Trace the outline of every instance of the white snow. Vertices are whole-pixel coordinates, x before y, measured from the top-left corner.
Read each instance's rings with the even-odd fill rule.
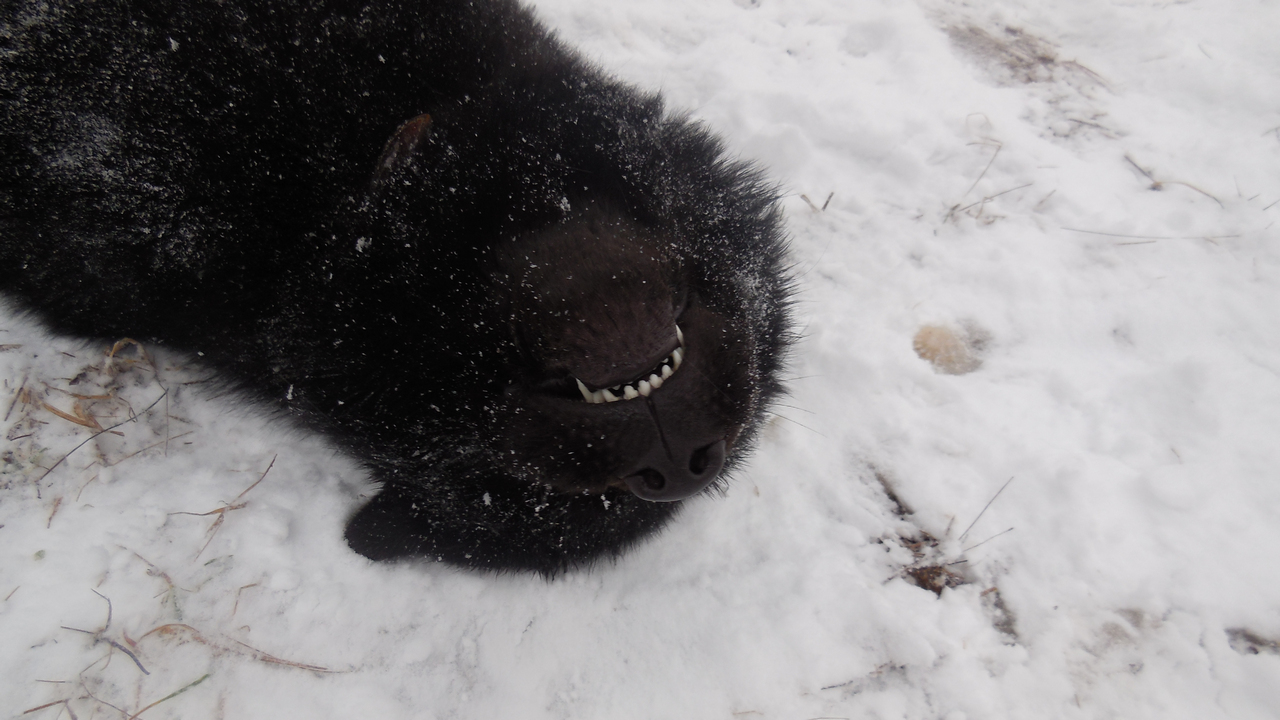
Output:
[[[668,531],[613,565],[555,580],[473,575],[438,565],[372,564],[345,549],[341,525],[370,485],[353,463],[319,441],[201,383],[199,366],[158,354],[159,381],[129,345],[108,370],[71,380],[86,366],[105,367],[104,348],[51,337],[30,320],[0,313],[0,433],[0,705],[13,717],[142,718],[1142,718],[1276,718],[1280,702],[1280,249],[1280,4],[1263,0],[994,0],[757,0],[541,0],[539,14],[590,57],[715,127],[745,156],[761,160],[786,189],[805,336],[793,359],[791,389],[754,459],[724,497],[696,500]],[[76,403],[105,426],[128,417],[124,402],[70,396],[104,394],[108,383],[134,409],[167,407],[85,445],[36,483],[35,479],[93,431],[74,422]],[[939,373],[913,350],[923,327],[960,341],[972,372]],[[913,584],[911,571],[952,584],[938,594]]]

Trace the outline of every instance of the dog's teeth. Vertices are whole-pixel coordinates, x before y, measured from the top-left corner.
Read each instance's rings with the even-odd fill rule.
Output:
[[[578,388],[585,400],[594,404],[613,402],[624,399],[629,400],[639,397],[650,397],[652,392],[662,387],[665,381],[670,378],[683,362],[684,354],[684,333],[676,326],[677,337],[682,347],[677,348],[645,379],[637,381],[633,384],[622,384],[592,392],[581,380],[575,378]]]

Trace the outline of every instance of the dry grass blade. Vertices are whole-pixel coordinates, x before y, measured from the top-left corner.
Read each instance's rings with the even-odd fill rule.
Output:
[[[1157,181],[1151,172],[1140,166],[1127,153],[1123,158],[1149,180],[1152,182],[1152,189],[1160,189],[1161,182]]]
[[[260,583],[253,583],[242,586],[237,590],[236,595],[235,602],[233,606],[232,616],[233,618],[238,610],[238,606],[242,592],[247,589],[258,586]]]
[[[155,597],[165,596],[161,603],[171,603],[174,611],[180,616],[178,605],[178,591],[189,592],[193,591],[176,585],[169,574],[135,551],[122,547],[121,549],[127,550],[148,566],[147,574],[152,577],[159,578],[167,588],[162,592]]]
[[[129,716],[128,720],[134,720],[148,710],[164,702],[177,696],[198,685],[211,676],[211,673],[206,673],[205,675],[162,698],[151,703]]]
[[[1012,475],[1007,482],[997,491],[966,529],[958,538],[961,542],[964,539],[980,519],[1000,495],[1014,479]]]
[[[1220,207],[1225,209],[1224,203],[1214,195],[1192,184],[1182,181],[1168,180],[1163,183],[1168,184],[1179,185],[1188,188],[1205,196],[1217,203]]]
[[[1186,182],[1173,180],[1160,180],[1155,177],[1153,173],[1137,164],[1127,153],[1123,158],[1149,180],[1151,181],[1150,189],[1156,191],[1162,190],[1166,184],[1171,184],[1184,186],[1209,198],[1218,204],[1220,207],[1225,208],[1225,205],[1218,198],[1211,194],[1196,186]]]
[[[89,428],[96,431],[102,431],[103,429],[99,422],[81,408],[78,402],[73,405],[73,413],[67,413],[47,403],[43,402],[41,404],[46,410],[63,419],[78,425]]]
[[[1158,240],[1205,240],[1239,238],[1240,234],[1225,234],[1182,236],[1167,236],[1139,235],[1090,230],[1063,226],[1061,229],[1072,232],[1110,237],[1158,241]]]
[[[267,468],[256,481],[238,495],[229,503],[220,508],[202,513],[198,513],[182,511],[169,513],[171,515],[186,515],[203,517],[216,514],[218,516],[206,532],[207,536],[206,541],[195,557],[198,559],[214,538],[225,520],[227,512],[244,508],[248,503],[241,500],[245,495],[256,487],[273,467],[278,455],[273,457]]]
[[[146,352],[145,347],[139,342],[131,338],[125,337],[115,342],[110,350],[107,354],[108,360],[117,360],[129,364],[133,364],[141,361],[150,362],[150,358]],[[116,357],[125,347],[133,347],[139,355],[139,359],[119,358]]]
[[[983,179],[992,166],[1002,150],[1002,143],[992,141],[991,142],[975,143],[981,145],[994,146],[995,149],[990,159],[979,175],[961,197],[966,196],[976,188],[977,184]]]
[[[130,658],[143,674],[148,675],[150,674],[141,663],[135,654],[125,646],[113,640],[102,636],[100,631],[96,632],[67,626],[59,626],[65,630],[72,631],[90,635],[94,638],[95,642],[103,642],[124,653]]]
[[[132,416],[99,431],[85,439],[60,458],[43,473],[36,481],[38,489],[38,483],[42,481],[69,457],[86,444],[101,435],[125,424],[134,421],[151,410],[163,399],[167,396],[169,390],[165,389],[159,396],[140,413]]]
[[[968,552],[996,538],[1014,530],[1015,528],[1011,527],[1007,529],[989,537],[987,539],[969,547],[963,549],[962,552]]]
[[[1035,183],[1026,183],[991,195],[985,196],[979,200],[962,207],[956,207],[952,209],[948,216],[966,211],[976,206],[987,203],[1003,195],[1032,186]]]
[[[68,714],[72,720],[79,720],[70,705],[70,699],[64,699],[62,700],[58,700],[25,710],[22,714],[27,714],[58,705],[63,705]]]
[[[205,548],[209,547],[209,543],[214,542],[214,538],[223,525],[229,511],[242,509],[249,502],[238,502],[240,498],[245,496],[262,481],[275,465],[275,460],[279,455],[271,456],[270,463],[255,482],[246,488],[228,503],[216,509],[205,512],[190,512],[184,511],[170,512],[170,515],[192,515],[198,518],[206,518],[210,515],[218,515],[218,519],[205,531],[207,537],[196,555],[197,561],[205,552]]]
[[[15,393],[13,399],[10,403],[3,418],[3,422],[7,422],[14,408],[20,400],[26,397],[26,385],[27,379],[24,375],[24,377],[20,384],[18,389]]]
[[[834,191],[829,193],[824,202],[820,207],[814,203],[814,201],[805,194],[801,194],[800,197],[816,212],[822,212],[826,210],[834,196]]]
[[[191,434],[195,431],[188,431],[172,437],[166,437],[164,440],[158,441],[140,449],[128,454],[113,462],[104,464],[108,467],[113,467],[141,453],[159,446],[167,444],[170,440],[174,440]]]
[[[240,500],[245,495],[256,487],[265,478],[267,474],[274,465],[274,464],[279,455],[274,455],[268,466],[256,481],[238,495],[236,497],[233,502]]]
[[[63,496],[58,496],[55,500],[46,524],[46,529],[50,528],[53,519],[61,506],[63,500]]]
[[[329,673],[340,672],[325,667],[282,659],[257,649],[237,640],[232,640],[228,643],[214,642],[192,626],[179,623],[171,623],[154,628],[140,637],[139,642],[153,634],[162,637],[178,637],[199,643],[216,651],[224,652],[246,657],[265,663],[290,667],[316,672]]]
[[[141,663],[137,657],[130,649],[104,635],[111,625],[113,614],[113,607],[110,599],[95,590],[91,590],[107,603],[108,610],[106,620],[102,628],[96,631],[91,631],[65,626],[59,626],[63,629],[87,634],[93,637],[95,643],[103,642],[123,652],[130,658],[143,674],[148,675],[150,674]]]

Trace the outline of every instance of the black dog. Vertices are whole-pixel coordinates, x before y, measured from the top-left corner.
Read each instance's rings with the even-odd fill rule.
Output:
[[[509,0],[6,0],[0,17],[0,288],[61,331],[89,336],[146,338],[194,353],[244,391],[287,408],[361,458],[385,486],[346,528],[350,546],[372,559],[421,556],[479,568],[538,570],[549,575],[623,550],[668,521],[682,500],[705,489],[748,450],[767,405],[779,392],[779,363],[790,340],[789,287],[774,193],[751,168],[726,158],[717,140],[696,124],[665,113],[660,99],[608,78],[558,42],[525,10]]]

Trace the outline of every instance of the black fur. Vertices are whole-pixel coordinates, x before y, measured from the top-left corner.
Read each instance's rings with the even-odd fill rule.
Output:
[[[790,337],[784,251],[774,193],[749,166],[727,159],[718,141],[695,123],[666,114],[660,99],[618,82],[580,60],[514,2],[446,0],[4,0],[0,22],[0,288],[61,331],[85,336],[146,338],[194,353],[242,389],[286,408],[364,460],[385,487],[347,526],[351,547],[373,559],[418,555],[478,568],[532,569],[551,574],[618,552],[661,527],[680,505],[672,501],[698,491],[747,452],[766,405],[779,392],[778,367]],[[648,398],[601,404],[585,402],[574,377],[596,390],[639,378],[676,347],[675,323],[685,332],[686,364]]]

